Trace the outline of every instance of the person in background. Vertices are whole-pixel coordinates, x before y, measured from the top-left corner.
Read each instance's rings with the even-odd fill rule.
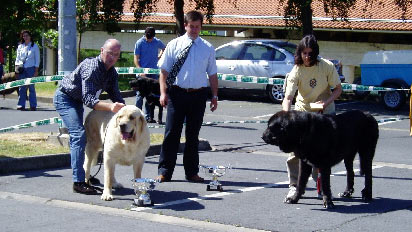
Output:
[[[203,15],[197,11],[189,11],[184,18],[185,34],[169,42],[159,62],[159,66],[161,70],[159,79],[161,95],[160,100],[161,105],[167,108],[167,112],[165,133],[159,159],[157,180],[161,182],[170,181],[172,177],[176,163],[178,149],[184,121],[186,121],[185,136],[186,139],[183,157],[183,163],[186,179],[191,182],[202,182],[205,180],[198,175],[199,167],[198,138],[204,116],[208,94],[208,82],[209,80],[212,96],[210,108],[213,113],[217,108],[217,96],[218,88],[217,69],[215,55],[215,50],[211,44],[199,36],[203,21]]]
[[[70,140],[69,139],[73,184],[73,191],[82,194],[97,194],[96,189],[85,182],[85,171],[83,167],[85,156],[86,138],[85,129],[83,123],[84,105],[92,109],[97,110],[111,111],[116,113],[126,104],[120,93],[118,85],[118,74],[114,67],[115,64],[119,58],[121,50],[121,45],[118,40],[112,39],[108,39],[104,44],[98,57],[92,58],[88,58],[81,62],[73,72],[63,78],[54,96],[54,103],[56,110],[62,118],[65,125],[68,129]],[[99,96],[104,90],[108,93],[113,103],[100,101]]]
[[[295,92],[298,91],[295,106],[295,110],[301,111],[318,112],[326,114],[335,114],[335,108],[334,101],[339,97],[342,92],[342,88],[338,73],[335,68],[333,63],[325,59],[318,57],[319,53],[319,46],[314,35],[306,35],[300,42],[295,53],[295,64],[288,76],[286,80],[285,93],[285,97],[282,103],[282,107],[284,111],[290,111]],[[299,158],[295,157],[294,153],[290,153],[287,163],[287,168],[289,180],[289,191],[284,202],[288,202],[289,198],[295,194],[298,179],[299,169]],[[309,103],[317,103],[321,105],[321,109],[312,109]],[[317,178],[317,169],[314,169],[312,176],[316,181]]]
[[[150,68],[157,69],[157,63],[163,52],[165,48],[164,43],[159,39],[155,37],[155,29],[152,27],[146,27],[144,36],[137,41],[135,45],[134,54],[134,63],[136,67],[141,68]],[[153,112],[149,109],[149,104],[145,103],[145,107],[144,112],[148,123],[155,123]],[[140,95],[139,91],[136,91],[136,106],[141,109],[143,105],[143,99],[144,97]],[[156,74],[139,74],[135,77],[144,76],[150,78],[158,79],[160,77]]]
[[[5,49],[7,49],[7,48],[4,44],[2,38],[2,32],[0,32],[0,80],[4,73],[4,69],[3,65],[5,64]],[[1,84],[1,80],[0,82]]]
[[[20,35],[21,39],[20,43],[17,49],[17,53],[15,62],[15,66],[21,68],[18,68],[18,80],[22,79],[34,77],[38,76],[38,73],[40,61],[40,53],[38,45],[34,43],[31,32],[27,30],[23,30]],[[29,90],[29,96],[30,110],[35,111],[37,107],[37,100],[35,88],[34,84],[19,87],[19,95],[17,107],[17,110],[25,110],[25,108],[27,97],[27,87]]]

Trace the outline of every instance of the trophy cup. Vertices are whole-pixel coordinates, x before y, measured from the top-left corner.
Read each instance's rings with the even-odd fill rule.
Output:
[[[138,178],[132,180],[135,193],[138,198],[135,198],[134,201],[133,205],[140,207],[150,206],[154,205],[153,201],[152,201],[148,192],[154,189],[156,180],[147,178]]]
[[[218,178],[221,177],[226,174],[226,170],[231,168],[231,166],[215,166],[199,165],[200,168],[204,169],[206,175],[208,175],[212,176],[212,180],[207,186],[207,191],[217,190],[222,192],[223,190],[222,184],[218,181]]]

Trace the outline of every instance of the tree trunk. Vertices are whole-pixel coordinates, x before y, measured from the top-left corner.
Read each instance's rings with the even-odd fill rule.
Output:
[[[311,5],[311,1],[308,1],[306,5],[302,7],[302,19],[303,35],[313,34],[312,13]]]
[[[176,25],[177,29],[176,31],[179,36],[183,35],[185,33],[184,24],[184,13],[183,9],[184,5],[184,0],[175,0],[174,3],[174,8],[176,20]]]

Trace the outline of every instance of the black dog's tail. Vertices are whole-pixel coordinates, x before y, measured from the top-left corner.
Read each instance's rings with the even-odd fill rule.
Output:
[[[365,139],[363,140],[363,144],[361,144],[359,148],[360,170],[360,174],[363,175],[365,174],[365,171],[371,171],[372,163],[375,153],[377,143],[379,135],[379,127],[377,122],[373,116],[366,114],[366,119],[363,125],[362,131],[364,132],[363,134]]]

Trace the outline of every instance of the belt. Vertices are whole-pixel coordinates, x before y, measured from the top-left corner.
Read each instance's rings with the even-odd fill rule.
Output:
[[[196,92],[206,89],[206,87],[196,88],[182,88],[176,85],[173,85],[172,87],[173,89],[189,93],[192,92]]]

